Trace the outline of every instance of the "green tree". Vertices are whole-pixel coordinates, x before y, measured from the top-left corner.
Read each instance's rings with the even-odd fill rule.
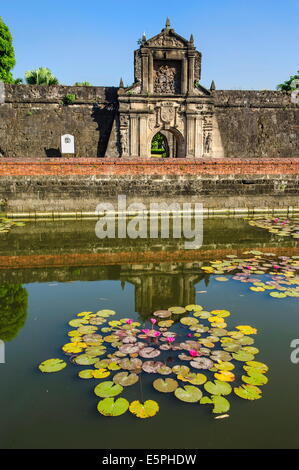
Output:
[[[12,44],[12,37],[8,27],[3,21],[0,16],[0,81],[7,83],[13,83],[13,77],[11,71],[16,63],[13,45]]]
[[[32,71],[27,71],[25,74],[26,83],[32,85],[55,85],[59,84],[59,83],[58,79],[54,76],[50,69],[45,67],[41,67],[37,69]]]
[[[291,76],[290,79],[281,84],[280,83],[277,87],[278,90],[285,91],[291,91],[295,89],[299,88],[298,83],[294,86],[292,82],[294,82],[294,80],[299,80],[299,70],[296,75]]]
[[[26,320],[28,301],[28,294],[25,288],[18,284],[4,284],[0,286],[0,339],[4,341],[9,341],[13,339],[24,325]]]

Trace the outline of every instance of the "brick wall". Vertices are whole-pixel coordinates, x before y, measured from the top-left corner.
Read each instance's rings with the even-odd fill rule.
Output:
[[[179,176],[188,175],[295,175],[299,174],[299,159],[274,159],[244,160],[238,159],[187,161],[183,159],[167,160],[159,161],[159,159],[137,160],[126,160],[120,159],[116,160],[104,159],[80,159],[80,161],[73,158],[66,159],[58,158],[60,159],[36,160],[31,159],[26,160],[4,159],[0,159],[0,176],[36,176],[49,175],[53,176],[72,175],[84,175],[88,176],[99,175],[125,175],[129,176],[138,175],[177,175]]]

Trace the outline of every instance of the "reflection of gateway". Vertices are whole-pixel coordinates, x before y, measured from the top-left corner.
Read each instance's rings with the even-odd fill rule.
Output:
[[[126,271],[122,266],[121,275],[122,282],[129,282],[135,286],[135,310],[142,316],[146,318],[156,310],[167,308],[171,306],[185,306],[189,304],[194,304],[196,296],[195,290],[195,286],[200,280],[205,279],[207,283],[209,276],[202,274],[198,274],[198,265],[196,262],[196,266],[192,263],[187,264],[177,263],[169,263],[165,264],[153,264],[141,266],[137,265],[128,266]]]

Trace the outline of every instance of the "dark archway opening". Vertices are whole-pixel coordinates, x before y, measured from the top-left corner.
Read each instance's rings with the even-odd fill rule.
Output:
[[[160,132],[158,132],[153,138],[151,144],[151,156],[154,157],[160,157],[165,158],[169,157],[169,147],[167,139],[165,135],[164,135]]]

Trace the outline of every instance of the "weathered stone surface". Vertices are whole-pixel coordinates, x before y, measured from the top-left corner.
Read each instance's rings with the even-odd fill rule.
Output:
[[[81,87],[5,85],[6,95],[5,104],[0,105],[0,157],[26,158],[31,157],[60,157],[60,136],[66,134],[74,134],[76,145],[76,157],[104,157],[117,106],[116,89],[112,87]],[[63,96],[70,93],[76,94],[77,98],[73,105],[65,106],[62,103]]]

